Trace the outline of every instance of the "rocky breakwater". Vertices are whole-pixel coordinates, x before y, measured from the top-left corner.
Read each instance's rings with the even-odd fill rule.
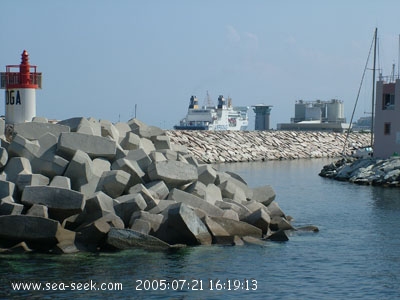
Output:
[[[346,133],[299,131],[168,131],[167,133],[173,143],[186,146],[190,152],[199,160],[210,163],[274,160],[288,159],[309,158],[340,157],[343,153],[343,149],[346,139]],[[347,144],[352,146],[347,148],[347,155],[351,154],[351,149],[369,145],[370,139],[370,135],[365,133],[349,133]]]
[[[113,124],[109,121],[83,118],[73,118],[53,124],[40,117],[32,122],[15,125],[8,138],[1,136],[0,163],[0,247],[3,252],[38,251],[57,253],[73,253],[79,251],[96,251],[139,247],[149,249],[169,249],[175,245],[194,245],[259,243],[262,239],[287,240],[285,230],[292,229],[289,219],[274,200],[276,192],[268,185],[252,189],[238,174],[217,171],[211,165],[201,164],[185,147],[172,144],[165,131],[133,119],[126,123]],[[0,120],[0,130],[4,133],[4,121]]]
[[[393,157],[386,159],[380,159],[368,157],[369,158],[344,158],[323,167],[323,168],[319,174],[322,177],[330,178],[341,181],[348,181],[356,184],[365,185],[370,185],[392,187],[400,187],[400,157]]]

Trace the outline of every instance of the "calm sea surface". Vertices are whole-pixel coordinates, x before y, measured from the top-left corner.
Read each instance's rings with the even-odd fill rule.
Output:
[[[400,190],[361,186],[320,178],[317,174],[330,160],[308,160],[280,161],[218,165],[218,169],[233,171],[239,174],[253,187],[268,184],[272,185],[277,195],[276,200],[285,213],[295,218],[294,226],[315,225],[320,228],[320,233],[291,233],[288,243],[266,242],[264,246],[206,246],[188,248],[174,253],[150,252],[133,250],[114,253],[63,255],[0,255],[0,299],[113,299],[400,299]],[[40,283],[41,291],[13,291],[12,283]],[[212,291],[209,283],[209,279],[213,280]],[[107,287],[114,291],[100,291]],[[162,283],[169,282],[168,288]],[[192,288],[202,289],[193,292]],[[225,282],[225,289],[220,290]]]

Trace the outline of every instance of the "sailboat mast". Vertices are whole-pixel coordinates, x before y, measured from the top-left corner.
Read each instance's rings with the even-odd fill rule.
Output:
[[[374,133],[373,135],[374,125],[374,119],[375,101],[375,82],[376,64],[376,57],[377,39],[377,28],[375,28],[374,39],[374,51],[373,70],[373,74],[372,93],[372,109],[371,128],[371,146],[373,146],[373,139]]]

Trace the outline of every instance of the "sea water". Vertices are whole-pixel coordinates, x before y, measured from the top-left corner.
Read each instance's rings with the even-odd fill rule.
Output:
[[[396,189],[355,185],[319,177],[318,173],[324,165],[332,161],[325,159],[274,161],[215,165],[219,170],[238,172],[252,187],[270,184],[276,192],[276,200],[285,213],[293,217],[295,226],[315,225],[321,230],[317,233],[309,232],[289,232],[289,242],[267,242],[260,246],[204,246],[192,247],[172,252],[152,252],[140,250],[130,250],[113,253],[61,255],[28,254],[10,255],[0,255],[0,299],[222,299],[400,299],[400,190]],[[31,284],[29,292],[25,284],[25,291],[20,283]],[[32,283],[36,283],[37,291],[32,291]]]

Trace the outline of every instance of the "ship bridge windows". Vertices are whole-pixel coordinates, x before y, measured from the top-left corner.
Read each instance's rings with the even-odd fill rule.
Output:
[[[382,106],[382,110],[394,110],[395,104],[395,95],[390,93],[384,93],[383,96]]]

